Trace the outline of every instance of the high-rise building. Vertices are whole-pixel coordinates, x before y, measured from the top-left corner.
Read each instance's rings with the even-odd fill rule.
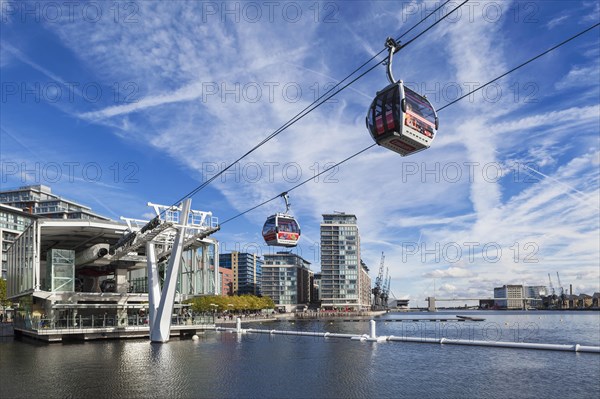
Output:
[[[261,290],[262,262],[259,255],[255,254],[245,253],[234,251],[233,252],[219,255],[220,266],[233,270],[233,293],[239,295],[248,294],[257,295],[261,295]]]
[[[371,278],[368,274],[369,270],[365,263],[361,261],[360,263],[359,284],[359,301],[362,306],[366,306],[370,307],[372,298],[372,282]]]
[[[27,213],[36,215],[41,217],[57,219],[83,219],[110,220],[110,219],[92,212],[91,208],[66,199],[52,193],[51,187],[42,185],[34,185],[30,186],[24,186],[17,189],[12,189],[0,191],[0,202],[20,209]]]
[[[288,251],[283,251],[273,254],[268,254],[264,255],[264,263],[262,269],[262,285],[261,287],[263,295],[270,297],[279,309],[287,311],[291,311],[307,307],[311,300],[311,284],[313,273],[310,269],[310,263],[301,257]]]
[[[320,295],[321,277],[321,273],[315,273],[313,276],[312,280],[311,289],[311,302],[312,304],[320,307],[321,302]]]
[[[365,298],[362,291],[366,292],[365,285],[369,285],[368,289],[370,292],[370,279],[362,268],[360,260],[360,240],[356,216],[352,214],[338,213],[323,214],[323,221],[320,226],[321,238],[321,283],[320,290],[321,306],[326,309],[350,309],[357,310],[368,309],[370,305],[370,300]]]

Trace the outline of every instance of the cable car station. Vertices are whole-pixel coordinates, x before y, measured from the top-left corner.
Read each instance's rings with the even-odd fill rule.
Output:
[[[14,321],[15,333],[47,341],[61,341],[65,339],[86,339],[129,337],[150,337],[153,342],[166,342],[171,334],[193,334],[204,327],[214,326],[214,320],[198,316],[191,322],[178,316],[182,301],[198,294],[219,294],[218,271],[218,241],[210,236],[220,229],[212,213],[188,209],[192,200],[186,200],[187,209],[148,203],[157,216],[149,221],[121,217],[124,223],[102,220],[68,219],[36,219],[7,251],[8,270],[11,276],[6,291],[32,316]]]

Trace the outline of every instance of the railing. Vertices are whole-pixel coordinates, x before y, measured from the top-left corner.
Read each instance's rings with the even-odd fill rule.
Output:
[[[354,317],[363,317],[372,316],[374,312],[368,311],[328,311],[314,312],[308,311],[310,312],[299,313],[295,313],[295,317],[301,319],[310,319],[331,318]]]
[[[15,318],[13,327],[29,330],[39,331],[48,330],[87,329],[94,328],[103,328],[148,327],[148,316],[130,315],[123,317],[119,317],[115,315],[100,315],[81,315],[65,318]],[[212,325],[216,322],[213,314],[208,315],[178,316],[172,316],[172,326],[201,325]]]

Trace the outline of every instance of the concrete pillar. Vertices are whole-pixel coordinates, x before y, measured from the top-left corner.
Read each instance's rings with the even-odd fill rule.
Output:
[[[436,312],[436,308],[435,297],[428,297],[428,311],[432,312]]]
[[[116,269],[115,272],[115,286],[116,284],[115,291],[117,293],[127,293],[128,291],[127,270],[125,269]]]
[[[127,302],[127,296],[122,296],[117,303],[118,305],[116,313],[117,317],[117,325],[123,327],[128,325],[128,317],[127,310],[125,306]]]

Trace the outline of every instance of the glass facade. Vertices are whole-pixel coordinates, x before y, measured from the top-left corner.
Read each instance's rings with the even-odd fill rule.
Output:
[[[47,253],[46,276],[46,284],[48,284],[47,290],[51,292],[70,292],[75,291],[75,251],[60,249],[52,249]]]
[[[177,292],[185,297],[189,297],[199,295],[215,295],[220,294],[220,284],[214,274],[215,266],[214,261],[215,245],[206,245],[208,246],[183,251],[179,271],[179,275],[177,283]],[[129,283],[129,292],[134,293],[148,293],[148,285],[147,268],[128,271],[127,279]],[[164,271],[167,266],[167,262],[163,262],[158,265],[161,282],[164,278]]]
[[[263,262],[258,254],[244,253],[234,251],[234,252],[219,255],[219,263],[221,267],[232,269],[233,273],[233,288],[234,294],[243,295],[243,294],[262,295],[261,289],[262,269]]]
[[[1,264],[1,278],[6,279],[7,277],[7,262],[8,258],[7,251],[8,249],[22,232],[32,223],[33,217],[27,215],[22,211],[3,205],[0,208],[0,246],[2,251]]]
[[[11,278],[7,280],[7,295],[9,298],[20,294],[30,292],[39,287],[39,242],[37,232],[37,222],[34,221],[15,241],[7,250],[7,273]]]
[[[321,236],[321,274],[320,297],[323,307],[349,307],[356,308],[360,307],[359,283],[360,267],[360,241],[356,216],[347,214],[325,214],[320,228]]]
[[[196,249],[185,251],[182,256],[182,261],[180,267],[180,275],[178,281],[178,290],[181,294],[188,295],[213,294],[218,294],[220,286],[216,280],[215,274],[214,253],[214,246],[210,246],[205,248],[201,247]]]

